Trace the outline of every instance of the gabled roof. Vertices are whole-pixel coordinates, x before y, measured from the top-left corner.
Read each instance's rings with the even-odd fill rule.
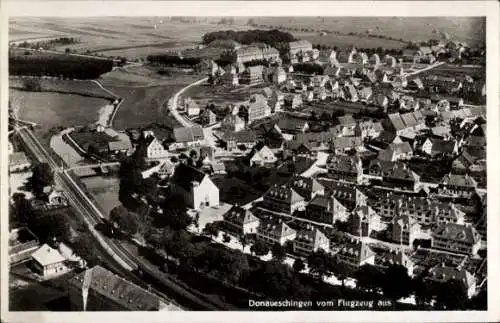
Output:
[[[307,124],[307,120],[296,118],[290,118],[286,117],[288,118],[280,118],[278,121],[278,125],[281,130],[297,132],[295,131],[302,131],[303,129]]]
[[[190,166],[188,166],[182,163],[179,163],[175,170],[173,175],[170,180],[174,184],[178,185],[188,191],[191,189],[192,182],[196,182],[200,183],[205,178],[206,174]]]
[[[470,273],[466,270],[462,268],[453,267],[442,264],[438,264],[429,270],[429,275],[425,278],[436,281],[446,282],[453,279],[458,281],[464,285],[468,289],[473,285],[475,281],[475,277]]]
[[[225,221],[229,221],[236,224],[241,225],[259,221],[259,219],[250,211],[243,208],[239,206],[234,206],[230,209],[225,213],[224,213],[223,217]]]
[[[358,156],[331,155],[329,155],[327,161],[327,168],[332,169],[339,171],[362,173],[362,169],[361,162]]]
[[[401,163],[395,163],[393,167],[389,170],[385,170],[382,172],[382,176],[384,177],[409,180],[418,181],[419,181],[420,177],[414,172],[408,168],[407,168],[405,164]]]
[[[293,188],[291,188],[287,185],[278,185],[276,184],[270,188],[265,194],[265,198],[267,197],[281,200],[290,204],[293,204],[297,202],[302,201],[305,199],[297,193]]]
[[[437,153],[453,153],[456,145],[456,141],[454,140],[447,140],[431,138],[429,140],[431,141],[432,145],[432,152]]]
[[[225,132],[222,137],[224,141],[234,140],[238,143],[251,143],[256,141],[257,139],[255,132],[251,130],[246,130],[248,131],[242,130],[244,131],[234,132]]]
[[[476,230],[472,226],[468,225],[452,223],[445,223],[437,227],[432,233],[433,236],[438,236],[442,238],[461,241],[472,244],[479,242],[480,238]]]
[[[263,220],[257,230],[261,233],[267,234],[267,235],[271,234],[278,237],[279,238],[287,236],[289,236],[295,233],[295,232],[296,231],[289,227],[286,223],[272,219],[270,220]]]
[[[474,178],[466,174],[465,175],[453,174],[448,174],[443,177],[443,178],[439,184],[448,185],[462,187],[477,187],[477,183],[474,179]]]
[[[163,303],[160,298],[153,294],[127,280],[99,266],[95,266],[70,278],[69,283],[82,291],[86,286],[93,291],[103,297],[113,301],[130,310],[141,311],[151,311],[160,309],[160,303]]]
[[[331,143],[334,149],[341,149],[354,148],[352,149],[359,147],[363,145],[363,142],[361,137],[335,137],[337,138],[333,138],[332,143]]]
[[[396,131],[405,129],[406,127],[399,113],[388,114],[388,118],[391,123],[393,127]]]
[[[350,257],[355,257],[357,262],[359,263],[370,257],[375,255],[375,254],[368,245],[362,242],[350,242],[352,243],[348,243],[341,248],[339,249],[338,254],[339,254]]]
[[[314,244],[317,241],[321,239],[326,240],[327,238],[325,234],[317,228],[314,228],[310,229],[305,229],[298,231],[296,236],[295,241],[302,242],[310,243]]]
[[[54,249],[47,244],[44,244],[30,256],[41,265],[45,267],[53,264],[57,264],[66,261],[66,258],[65,258],[60,254],[58,250]]]
[[[316,179],[307,177],[299,176],[297,175],[292,177],[288,183],[288,185],[297,191],[307,192],[309,194],[320,191],[324,190],[324,186],[317,181]]]

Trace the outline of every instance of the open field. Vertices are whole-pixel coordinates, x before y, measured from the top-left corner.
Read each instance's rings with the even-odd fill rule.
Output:
[[[19,108],[18,113],[20,119],[32,121],[38,124],[37,130],[43,133],[48,132],[51,128],[60,126],[67,127],[79,125],[83,125],[97,121],[98,117],[98,112],[101,107],[109,103],[107,100],[70,94],[64,94],[49,92],[29,92],[13,89],[9,89],[9,96],[13,106]]]
[[[119,183],[119,179],[112,177],[96,176],[94,177],[84,178],[80,180],[84,183],[88,190],[93,196],[94,200],[98,203],[99,207],[103,212],[103,215],[108,216],[111,210],[116,206],[121,204],[118,199]]]
[[[208,104],[213,104],[216,106],[225,106],[228,104],[233,104],[248,100],[251,94],[256,93],[261,93],[263,88],[239,88],[233,89],[220,86],[213,87],[208,84],[202,84],[204,85],[195,86],[186,91],[183,95],[183,97],[190,97],[198,103],[202,108]]]
[[[451,39],[468,42],[470,45],[479,42],[484,42],[485,24],[485,19],[478,17],[368,17],[256,17],[252,19],[259,25],[274,26],[292,26],[292,28],[337,31],[343,33],[359,33],[364,34],[368,33],[387,36],[397,39],[402,39],[406,41],[416,41],[427,40],[432,38],[439,39],[442,33],[446,33]]]
[[[172,127],[179,125],[175,119],[167,114],[167,109],[162,107],[167,100],[177,91],[184,86],[180,84],[168,87],[162,86],[141,87],[137,88],[119,87],[112,86],[108,88],[125,99],[125,100],[116,114],[113,125],[117,130],[121,130],[131,128],[138,128],[146,126],[153,123],[157,123]]]
[[[51,79],[35,78],[40,85],[42,92],[54,92],[64,94],[75,94],[81,96],[86,96],[111,100],[115,100],[112,96],[93,82],[86,80],[67,80]],[[9,88],[18,90],[22,90],[27,79],[23,77],[9,77]]]
[[[313,44],[336,46],[340,48],[352,48],[354,45],[358,48],[374,48],[381,47],[385,49],[401,49],[405,47],[406,43],[400,41],[394,40],[376,38],[352,35],[343,35],[329,34],[322,36],[315,32],[291,32],[294,36],[300,39],[304,39],[309,41]]]
[[[152,53],[160,53],[167,50],[176,49],[182,49],[200,42],[203,33],[220,30],[221,26],[201,22],[194,24],[185,23],[158,18],[148,17],[97,17],[75,18],[23,18],[12,19],[9,23],[10,40],[32,40],[52,36],[65,36],[78,38],[80,42],[76,44],[60,46],[62,50],[69,48],[80,53],[91,52],[114,56],[125,56],[131,59],[146,56]],[[249,29],[242,25],[230,27],[236,30]]]

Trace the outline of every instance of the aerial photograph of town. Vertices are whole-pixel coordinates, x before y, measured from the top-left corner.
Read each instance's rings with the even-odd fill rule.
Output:
[[[488,310],[487,305],[486,17],[229,17],[164,16],[160,17],[10,17],[8,51],[8,196],[8,305],[10,311],[411,311]]]

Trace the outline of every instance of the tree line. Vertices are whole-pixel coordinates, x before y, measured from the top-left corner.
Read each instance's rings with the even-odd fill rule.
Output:
[[[73,79],[95,79],[103,74],[111,71],[113,67],[113,60],[96,59],[79,57],[75,57],[67,55],[39,56],[32,55],[25,56],[9,56],[9,75],[15,75],[38,76],[50,76],[63,77]]]
[[[279,43],[295,41],[296,39],[292,34],[275,29],[273,30],[257,30],[239,31],[229,30],[219,31],[207,33],[202,36],[202,41],[204,44],[208,44],[215,40],[232,40],[237,42],[241,44],[264,43],[271,46],[275,47]]]
[[[151,63],[157,63],[162,64],[168,66],[183,67],[194,68],[203,61],[199,58],[192,57],[188,57],[184,58],[177,55],[162,54],[158,55],[147,55],[147,61]]]

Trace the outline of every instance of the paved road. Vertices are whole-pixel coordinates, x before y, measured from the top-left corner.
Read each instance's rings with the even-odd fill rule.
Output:
[[[409,73],[404,73],[403,76],[406,77],[413,76],[425,71],[429,70],[441,65],[445,64],[445,62],[438,62],[434,64],[422,69]]]
[[[184,127],[191,127],[194,123],[188,120],[184,117],[180,115],[177,109],[178,102],[179,96],[187,90],[192,87],[203,83],[207,81],[209,77],[207,77],[190,84],[180,90],[169,100],[168,104],[168,108],[176,120]]]

